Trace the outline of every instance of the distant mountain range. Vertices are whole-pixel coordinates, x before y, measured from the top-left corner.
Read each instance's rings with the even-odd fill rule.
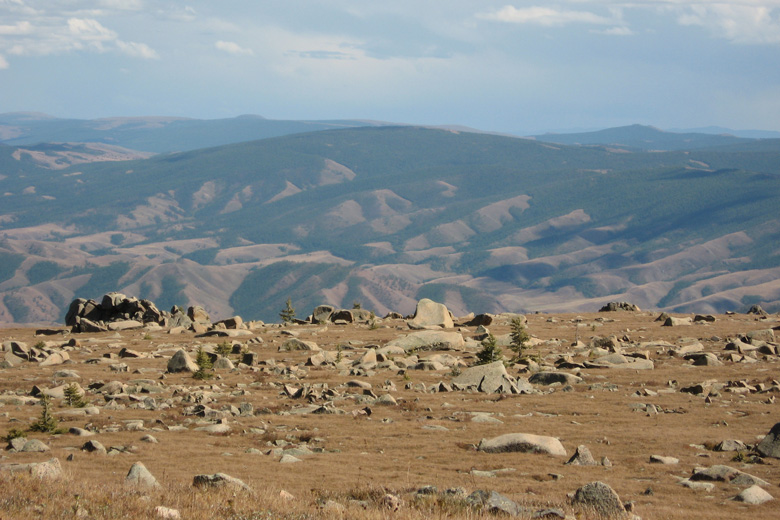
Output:
[[[676,134],[641,125],[573,135],[546,135],[525,139],[480,133],[363,122],[313,122],[317,130],[194,149],[191,144],[247,137],[236,129],[248,121],[255,131],[268,121],[256,117],[222,120],[225,136],[207,122],[191,123],[192,141],[177,133],[175,125],[194,120],[122,120],[114,126],[81,121],[73,136],[52,122],[44,134],[42,116],[0,115],[0,194],[0,323],[60,321],[70,300],[77,296],[95,298],[112,289],[156,301],[160,306],[201,304],[217,317],[239,314],[248,319],[275,320],[288,296],[302,315],[321,302],[350,308],[355,301],[381,315],[388,311],[411,312],[417,299],[426,296],[445,303],[456,313],[502,311],[587,311],[609,301],[626,300],[645,308],[690,312],[742,311],[755,302],[780,311],[780,139],[753,139],[692,133]],[[159,151],[176,145],[187,152],[150,154],[148,143],[160,141]],[[301,122],[288,122],[287,130],[308,126]],[[58,136],[46,144],[34,136]],[[104,139],[81,141],[97,134]]]

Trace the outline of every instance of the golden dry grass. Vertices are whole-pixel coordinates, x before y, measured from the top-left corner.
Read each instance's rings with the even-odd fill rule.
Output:
[[[660,348],[648,348],[655,370],[582,370],[583,381],[567,393],[555,386],[542,395],[502,396],[460,392],[426,393],[404,388],[407,383],[429,385],[452,379],[448,372],[407,371],[407,377],[383,369],[367,379],[379,396],[387,379],[395,384],[399,407],[371,406],[373,415],[354,417],[350,412],[366,407],[358,389],[337,388],[353,398],[334,402],[345,414],[292,414],[295,408],[309,403],[282,395],[279,382],[295,385],[325,383],[332,389],[354,378],[328,368],[310,368],[302,381],[250,371],[220,372],[216,378],[201,383],[184,374],[163,374],[167,357],[114,360],[128,363],[130,372],[111,372],[107,364],[86,364],[82,361],[120,350],[118,344],[146,353],[172,354],[177,347],[220,341],[154,332],[148,340],[139,330],[116,336],[112,333],[75,335],[83,347],[71,352],[72,364],[44,368],[30,363],[1,371],[0,392],[27,394],[34,385],[54,387],[53,373],[63,368],[78,370],[82,387],[93,381],[152,379],[166,385],[164,394],[139,394],[139,398],[171,399],[177,387],[200,387],[220,393],[212,408],[251,402],[257,415],[228,418],[231,433],[216,435],[194,430],[200,418],[182,416],[182,408],[194,403],[176,403],[169,410],[103,409],[98,416],[60,417],[62,426],[101,429],[97,436],[27,434],[46,441],[52,452],[40,454],[3,452],[3,463],[41,461],[55,456],[61,460],[67,477],[60,482],[37,482],[19,477],[0,479],[1,518],[74,518],[75,496],[92,518],[151,518],[157,505],[180,509],[184,518],[478,518],[477,513],[457,504],[414,500],[412,491],[423,486],[494,490],[530,507],[559,507],[574,515],[582,513],[569,507],[567,495],[585,483],[600,480],[612,486],[624,501],[634,501],[636,515],[656,519],[739,519],[776,518],[780,512],[780,500],[750,507],[731,500],[742,488],[718,482],[711,492],[689,490],[676,483],[698,466],[727,464],[770,482],[770,494],[780,496],[780,461],[768,459],[765,465],[733,463],[733,453],[718,453],[701,446],[735,438],[752,445],[779,420],[778,403],[767,403],[772,394],[735,394],[724,391],[708,405],[703,398],[678,391],[637,398],[637,391],[667,389],[673,380],[678,388],[707,380],[769,383],[780,376],[777,359],[712,367],[695,367]],[[594,335],[628,335],[632,341],[677,341],[689,337],[701,340],[707,350],[722,354],[726,337],[772,326],[748,316],[720,316],[714,324],[673,328],[661,327],[650,313],[585,314],[578,329],[568,315],[529,315],[529,332],[542,340],[561,339],[561,347],[549,344],[531,349],[550,360],[567,352],[577,333],[583,341]],[[607,456],[613,466],[567,466],[560,457],[519,453],[489,454],[474,450],[480,439],[512,432],[557,436],[570,454],[581,444],[587,445],[597,460]],[[405,332],[402,321],[374,330],[362,326],[294,327],[302,335],[329,351],[350,340],[380,345]],[[193,475],[218,471],[242,479],[255,491],[252,495],[213,494],[192,489]],[[276,352],[284,338],[277,327],[255,331],[266,343],[248,345],[264,359],[291,366],[306,362],[306,352]],[[162,491],[142,495],[122,487],[125,474],[135,461],[142,461],[162,485]],[[276,440],[322,448],[322,453],[300,457],[301,463],[279,464],[279,456],[245,453],[250,448],[268,452]],[[0,433],[28,426],[39,414],[38,406],[6,404],[0,407]],[[373,497],[386,491],[400,494],[406,505],[394,514],[371,501],[368,510],[352,503],[349,498]],[[105,445],[131,447],[131,453],[103,456],[79,451],[82,443],[95,438]],[[41,339],[25,328],[0,330],[1,340],[18,339],[32,345]],[[651,415],[630,410],[631,403],[652,403],[667,412]],[[471,412],[488,412],[502,421],[502,425],[471,422]],[[675,467],[648,463],[653,454],[680,458]],[[471,470],[491,470],[512,468],[491,478],[472,475]],[[125,421],[143,419],[145,431],[128,431]],[[322,509],[319,504],[329,498],[347,510]],[[358,359],[361,349],[343,349],[343,356]],[[155,445],[139,440],[149,432],[160,442]],[[103,397],[89,391],[86,398],[102,405]],[[474,352],[449,352],[470,361]],[[281,489],[293,494],[294,500],[279,499]],[[508,327],[493,326],[494,334],[508,333]],[[174,424],[187,426],[182,432],[168,429]],[[600,317],[616,321],[597,322]]]

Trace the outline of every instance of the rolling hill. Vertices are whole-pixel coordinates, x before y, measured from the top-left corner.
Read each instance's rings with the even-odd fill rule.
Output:
[[[780,309],[780,218],[780,140],[731,139],[720,143],[697,141],[695,147],[662,152],[600,144],[577,146],[492,135],[414,127],[371,126],[296,134],[128,161],[87,162],[57,169],[46,168],[13,146],[0,146],[0,185],[4,194],[0,226],[0,322],[58,321],[73,296],[96,297],[115,288],[162,304],[201,304],[218,318],[240,313],[244,318],[273,320],[289,296],[302,314],[321,302],[350,307],[355,301],[381,315],[389,310],[410,313],[416,300],[426,296],[446,303],[457,314],[469,311],[586,311],[612,300],[629,300],[641,307],[690,312],[736,311],[757,302],[771,309]]]

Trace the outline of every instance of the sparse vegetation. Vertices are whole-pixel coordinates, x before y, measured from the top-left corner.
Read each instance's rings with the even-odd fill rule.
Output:
[[[287,324],[292,322],[296,315],[295,309],[292,305],[291,298],[287,298],[285,308],[279,313],[280,319],[281,317],[283,323]]]
[[[503,356],[502,349],[497,344],[496,338],[491,334],[481,342],[481,349],[477,354],[477,358],[476,365],[483,365],[503,360]]]
[[[83,397],[78,386],[74,383],[72,383],[66,387],[64,391],[64,399],[66,404],[71,407],[78,408],[82,408],[88,406],[89,404]]]
[[[51,397],[46,394],[41,394],[40,400],[41,408],[41,414],[38,420],[31,424],[29,430],[34,432],[53,433],[62,433],[64,430],[59,429],[59,424],[52,412],[52,408]]]
[[[232,343],[227,341],[223,341],[218,344],[215,351],[219,356],[226,357],[232,353],[233,347]]]
[[[511,337],[510,348],[515,354],[513,361],[518,362],[524,360],[528,346],[530,336],[527,331],[523,319],[519,317],[516,317],[512,319],[510,326],[511,331],[510,336]]]
[[[22,438],[26,437],[26,433],[22,430],[17,428],[10,428],[6,434],[3,438],[7,443],[14,439],[18,438]]]
[[[197,352],[196,359],[195,361],[199,369],[193,374],[194,379],[204,380],[209,379],[214,376],[211,371],[213,366],[209,356],[201,346]]]

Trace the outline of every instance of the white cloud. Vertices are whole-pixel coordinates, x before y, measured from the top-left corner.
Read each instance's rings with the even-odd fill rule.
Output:
[[[90,41],[110,41],[117,39],[117,33],[102,26],[97,20],[91,19],[70,18],[67,23],[70,33],[79,39]]]
[[[594,33],[612,36],[631,36],[635,34],[629,27],[623,26],[619,26],[601,30],[593,30]]]
[[[116,43],[118,48],[125,54],[129,56],[146,59],[160,59],[160,57],[156,51],[144,43],[130,42],[125,42],[117,39]]]
[[[29,34],[32,30],[32,24],[27,21],[21,21],[16,23],[13,25],[0,25],[0,35],[20,35]]]
[[[727,39],[736,43],[755,44],[780,44],[780,8],[770,2],[762,2],[763,5],[748,5],[743,2],[724,2],[713,4],[697,4],[682,8],[678,11],[677,22],[684,26],[699,26],[708,29],[714,36]]]
[[[0,70],[8,69],[9,68],[9,64],[5,58],[1,55],[0,56]]]
[[[486,13],[481,13],[476,16],[482,19],[502,22],[524,24],[532,24],[544,26],[562,26],[574,23],[597,24],[602,25],[615,24],[614,19],[601,16],[588,11],[563,10],[537,6],[525,8],[518,8],[508,5],[498,10]]]
[[[250,56],[254,55],[254,51],[248,48],[244,48],[234,42],[224,41],[220,40],[215,43],[215,47],[219,50],[235,55],[245,55]]]

